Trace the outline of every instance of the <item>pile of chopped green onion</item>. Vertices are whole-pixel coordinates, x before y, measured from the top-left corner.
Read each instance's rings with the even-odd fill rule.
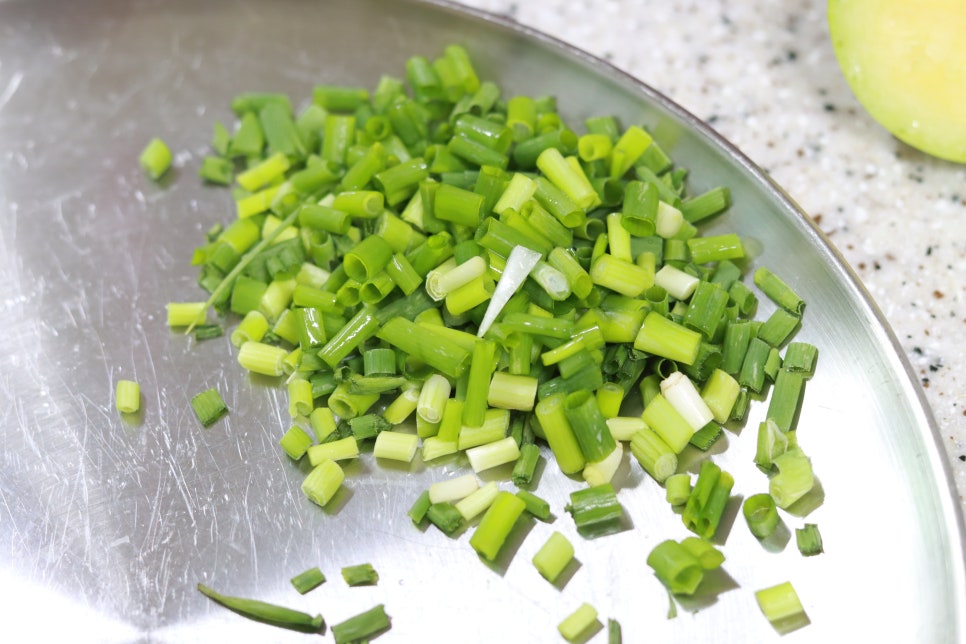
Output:
[[[211,329],[208,313],[239,321],[229,335],[242,368],[283,379],[293,424],[279,433],[285,454],[313,466],[302,487],[310,500],[324,506],[337,496],[346,476],[340,463],[371,449],[377,461],[428,462],[463,453],[474,472],[426,490],[409,511],[414,523],[430,522],[450,536],[479,520],[469,543],[484,559],[493,560],[523,512],[549,521],[551,504],[525,489],[509,492],[493,482],[480,486],[474,474],[501,466],[518,489],[530,486],[541,455],[551,453],[560,472],[588,483],[565,507],[585,538],[609,533],[624,514],[611,481],[626,450],[667,493],[669,504],[680,507],[693,541],[663,541],[648,560],[672,592],[694,592],[704,570],[721,565],[710,544],[732,491],[733,477],[706,457],[694,482],[678,465],[685,449],[709,450],[729,423],[742,423],[754,398],[773,390],[759,434],[755,462],[771,476],[766,493],[750,498],[744,510],[753,534],[764,539],[777,525],[777,512],[800,500],[814,485],[810,461],[794,437],[804,386],[815,370],[816,347],[791,340],[800,326],[805,304],[792,288],[764,266],[754,271],[753,284],[777,306],[765,320],[754,320],[759,298],[741,279],[751,263],[738,234],[699,235],[699,225],[730,207],[730,193],[723,186],[690,195],[687,169],[677,167],[645,127],[602,115],[568,123],[551,96],[505,95],[496,84],[479,78],[465,49],[452,44],[437,59],[415,56],[406,61],[404,78],[383,76],[374,89],[319,85],[298,112],[284,94],[251,93],[234,99],[235,128],[215,124],[211,155],[202,160],[200,175],[208,183],[230,186],[237,210],[231,222],[212,229],[193,257],[209,300],[169,304],[170,326]],[[573,547],[556,533],[535,561],[540,574],[553,582],[573,556]],[[560,626],[568,640],[596,621],[596,611],[587,604]],[[225,411],[216,399],[196,410],[206,426]],[[619,641],[620,625],[610,620],[611,641]]]

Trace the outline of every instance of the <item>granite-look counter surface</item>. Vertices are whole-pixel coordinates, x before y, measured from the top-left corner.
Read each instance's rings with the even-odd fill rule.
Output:
[[[920,381],[940,428],[961,500],[966,498],[966,383],[959,367],[966,359],[966,171],[966,167],[933,159],[896,140],[861,108],[840,73],[828,35],[825,2],[809,0],[792,5],[766,0],[743,2],[654,2],[646,0],[462,0],[462,4],[507,16],[603,58],[660,91],[714,127],[775,179],[815,222],[848,261],[890,323]]]

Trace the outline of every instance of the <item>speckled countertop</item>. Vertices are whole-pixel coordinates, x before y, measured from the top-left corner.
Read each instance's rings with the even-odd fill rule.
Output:
[[[771,175],[812,218],[848,261],[885,315],[920,380],[939,425],[961,500],[966,504],[966,380],[960,368],[966,358],[966,167],[932,159],[894,139],[862,110],[841,75],[828,36],[825,2],[810,0],[789,4],[778,0],[657,2],[648,0],[462,0],[465,5],[505,15],[605,59],[658,90],[710,124]]]

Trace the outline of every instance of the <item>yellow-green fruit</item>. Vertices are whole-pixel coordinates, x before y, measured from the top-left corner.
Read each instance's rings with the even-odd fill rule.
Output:
[[[914,147],[939,158],[966,163],[966,0],[828,0],[828,20],[833,47],[844,76],[857,98],[873,117],[896,137]]]

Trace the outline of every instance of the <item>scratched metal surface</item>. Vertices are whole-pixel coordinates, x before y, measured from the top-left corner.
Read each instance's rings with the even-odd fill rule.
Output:
[[[553,641],[557,622],[584,600],[621,621],[630,641],[689,642],[714,636],[719,642],[838,641],[859,635],[872,641],[953,642],[964,638],[963,534],[931,418],[888,329],[842,262],[791,203],[748,161],[684,111],[611,68],[547,38],[447,6],[404,2],[111,1],[0,3],[0,476],[0,593],[7,633],[32,627],[35,641],[289,641],[299,637],[247,622],[212,605],[193,589],[196,583],[323,613],[331,623],[384,601],[395,625],[384,641]],[[668,598],[643,561],[659,540],[687,535],[656,486],[626,459],[615,480],[634,529],[591,542],[578,538],[562,508],[567,493],[580,486],[547,465],[537,491],[554,504],[555,523],[522,525],[498,566],[486,567],[471,553],[465,533],[455,540],[413,529],[404,511],[427,483],[464,471],[458,462],[403,471],[362,459],[348,468],[347,490],[333,509],[322,511],[301,497],[303,472],[282,456],[275,442],[289,423],[277,386],[243,376],[225,339],[196,344],[164,328],[164,303],[198,298],[189,256],[208,226],[232,216],[226,193],[203,188],[195,176],[214,119],[230,121],[229,100],[252,89],[288,92],[302,103],[317,82],[352,83],[372,87],[382,72],[400,75],[407,55],[434,55],[449,41],[463,42],[476,57],[482,75],[502,82],[510,92],[555,93],[570,120],[605,111],[651,125],[681,164],[690,168],[695,189],[729,184],[736,206],[713,226],[762,241],[761,263],[778,265],[810,303],[801,337],[821,347],[820,373],[809,384],[799,432],[825,494],[807,520],[820,524],[828,552],[805,560],[790,541],[764,549],[730,513],[725,571],[701,600],[683,603],[676,619],[667,620]],[[811,619],[811,625],[780,639],[758,612],[752,590],[792,579]],[[765,479],[751,464],[760,403],[744,429],[734,427],[714,458],[737,477],[737,496],[765,490]],[[540,580],[528,560],[554,528],[573,538],[581,564],[561,591]],[[141,147],[156,134],[177,152],[175,175],[159,187],[146,180],[135,162]],[[209,429],[201,429],[190,412],[189,396],[212,385],[222,391],[232,413]],[[125,423],[112,409],[112,387],[117,378],[134,378],[142,384],[144,410],[139,423]],[[337,576],[340,566],[371,561],[382,575],[377,587],[347,591]],[[296,596],[287,579],[317,563],[331,580],[309,596]],[[784,537],[803,520],[786,514]]]

